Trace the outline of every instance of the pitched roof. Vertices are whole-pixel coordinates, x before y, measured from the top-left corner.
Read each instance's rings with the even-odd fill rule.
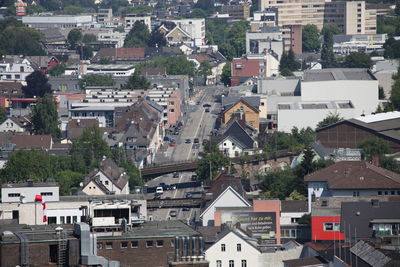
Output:
[[[179,31],[185,35],[186,37],[191,38],[192,38],[189,33],[188,33],[178,26],[177,26],[171,30],[166,34],[166,38],[174,32],[177,31]]]
[[[242,149],[250,149],[254,148],[255,145],[254,145],[256,141],[252,138],[240,124],[238,120],[234,119],[223,134],[221,138],[219,138],[219,143],[222,142],[228,138],[232,138],[239,142],[239,144],[241,144]]]
[[[53,144],[52,137],[49,135],[13,135],[11,139],[11,143],[15,145],[15,149],[39,149],[50,150],[52,147],[52,142]]]
[[[310,174],[304,177],[306,182],[327,182],[330,189],[379,189],[400,188],[400,174],[395,173],[383,168],[376,166],[364,161],[342,161]]]
[[[307,201],[299,200],[282,200],[281,203],[281,212],[308,212],[308,203]]]
[[[18,82],[2,82],[4,81],[0,82],[0,96],[8,96],[17,97],[22,96],[24,95],[22,91],[22,83]]]
[[[259,113],[260,112],[257,106],[257,108],[256,108],[249,103],[246,99],[242,98],[241,98],[236,101],[237,102],[231,103],[233,104],[229,106],[222,112],[225,113],[235,106],[236,104],[240,102],[246,105],[251,109],[257,113]]]
[[[167,74],[166,69],[166,67],[144,67],[140,69],[141,76],[142,75],[146,76],[149,75],[165,75]]]
[[[29,123],[30,125],[30,119],[29,121],[28,117],[22,116],[12,116],[8,118],[11,120],[20,127],[23,128],[28,126]]]
[[[321,266],[321,264],[325,264],[329,262],[327,261],[320,256],[315,256],[317,257],[311,257],[298,259],[288,260],[284,260],[283,262],[286,267],[294,267],[313,266]]]
[[[95,169],[91,171],[87,177],[85,179],[87,185],[91,180],[95,180],[98,172],[101,171],[104,175],[108,177],[111,182],[120,189],[122,190],[125,186],[129,180],[129,176],[125,173],[123,169],[118,166],[112,159],[106,159],[102,160],[101,164],[99,169]]]
[[[83,133],[86,128],[95,126],[99,126],[99,122],[98,119],[71,119],[68,123],[66,128],[67,130],[67,137],[68,139],[72,139],[80,137]]]
[[[361,239],[360,241],[356,243],[353,247],[350,248],[350,251],[371,266],[378,267],[382,267],[386,265],[386,264],[392,260],[383,253],[377,250],[373,247]]]
[[[101,48],[97,54],[95,56],[93,60],[96,61],[100,60],[102,58],[109,58],[113,60],[117,60],[118,59],[123,60],[144,59],[145,57],[145,48]]]

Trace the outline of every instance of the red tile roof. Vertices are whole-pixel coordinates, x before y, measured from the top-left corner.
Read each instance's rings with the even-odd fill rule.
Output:
[[[52,148],[52,142],[53,144],[52,137],[49,135],[14,135],[11,139],[11,143],[16,145],[14,149],[43,149],[48,150]]]
[[[145,48],[101,48],[95,57],[95,60],[100,60],[101,58],[122,59],[128,60],[129,59],[143,59],[145,56]]]

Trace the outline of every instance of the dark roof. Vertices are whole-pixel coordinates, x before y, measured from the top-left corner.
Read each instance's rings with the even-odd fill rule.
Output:
[[[308,203],[307,201],[299,200],[282,200],[281,203],[281,212],[308,212]]]
[[[375,76],[371,72],[369,69],[355,68],[331,68],[333,69],[310,70],[304,71],[303,81],[306,82],[326,81],[343,80],[376,80]]]
[[[13,121],[15,123],[20,127],[27,127],[29,123],[30,125],[30,119],[29,121],[28,117],[22,116],[12,116],[8,118]]]
[[[68,139],[72,139],[80,137],[83,133],[86,128],[95,126],[99,126],[99,122],[98,119],[71,119],[68,123],[66,128],[67,130],[67,137]]]
[[[242,99],[248,104],[252,107],[258,110],[260,106],[260,97],[258,96],[240,97],[242,96],[227,96],[222,98],[222,106],[224,109],[228,109]]]
[[[142,75],[146,76],[149,75],[165,75],[167,74],[166,69],[166,67],[144,67],[140,69],[141,76]]]
[[[371,266],[378,267],[382,267],[386,265],[387,263],[391,261],[392,260],[383,253],[377,250],[372,246],[368,244],[368,243],[361,240],[361,241],[357,242],[350,250],[351,252],[360,258]]]
[[[240,144],[246,149],[250,149],[254,148],[255,141],[246,131],[240,124],[237,119],[233,120],[232,120],[230,124],[222,135],[222,136],[216,139],[220,142],[224,140],[229,137],[232,138]]]
[[[52,147],[52,137],[49,135],[13,135],[11,139],[11,143],[15,145],[15,149],[39,149],[50,150]]]
[[[343,233],[344,227],[346,227],[346,237],[350,233],[353,238],[356,234],[358,238],[362,239],[365,238],[373,238],[373,231],[371,223],[372,220],[381,219],[400,219],[400,212],[393,212],[396,211],[400,211],[400,202],[391,201],[387,202],[376,201],[364,202],[358,201],[360,202],[343,202],[341,206],[341,229]]]
[[[395,173],[383,168],[376,166],[364,161],[342,161],[312,173],[304,177],[306,182],[327,182],[330,189],[400,189],[400,174]]]
[[[219,195],[225,191],[229,186],[234,190],[241,196],[246,199],[246,196],[245,191],[240,178],[235,176],[231,174],[226,174],[220,173],[214,180],[211,186],[208,191],[208,192],[213,193],[213,200],[217,199]]]
[[[17,97],[22,96],[24,95],[22,91],[22,83],[18,82],[2,82],[4,81],[0,82],[0,96],[8,96]]]
[[[129,179],[128,175],[124,172],[124,170],[117,165],[112,159],[103,159],[100,165],[100,167],[101,168],[92,170],[90,174],[85,178],[85,183],[84,187],[91,181],[96,179],[96,175],[100,170],[106,176],[110,179],[110,181],[120,189],[123,189],[127,183]]]
[[[221,227],[211,226],[198,226],[197,228],[196,226],[196,231],[198,231],[203,237],[205,243],[214,243],[218,241],[218,234],[222,231]],[[208,248],[207,246],[206,249]]]
[[[311,257],[299,259],[288,260],[284,260],[283,263],[288,267],[296,267],[311,266],[316,265],[320,266],[321,264],[325,264],[329,262],[319,256],[315,256],[317,257]]]

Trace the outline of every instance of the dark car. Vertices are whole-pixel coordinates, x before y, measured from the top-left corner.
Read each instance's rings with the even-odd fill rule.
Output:
[[[179,178],[180,176],[179,172],[174,172],[173,174],[173,178]]]
[[[194,196],[189,192],[187,193],[186,193],[185,197],[187,198],[191,198]]]
[[[194,174],[193,176],[192,174],[191,180],[193,181],[197,181],[198,176]]]
[[[207,108],[206,107],[205,112],[209,113],[207,112],[210,112],[210,110],[211,109]]]
[[[190,207],[183,207],[182,210],[185,211],[190,211]]]
[[[204,104],[203,107],[207,108],[211,107],[211,105],[207,103],[208,104]]]
[[[185,142],[186,144],[190,144],[191,143],[191,139],[186,139]]]
[[[161,199],[161,194],[157,193],[155,193],[153,199],[157,199],[155,200],[160,199]]]
[[[194,144],[198,144],[199,142],[199,138],[194,138]]]
[[[203,139],[202,144],[204,145],[208,144],[209,140],[208,142],[208,139]]]

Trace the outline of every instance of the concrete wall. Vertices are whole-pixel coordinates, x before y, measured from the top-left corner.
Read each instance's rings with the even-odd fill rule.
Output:
[[[58,186],[44,187],[38,187],[34,186],[32,187],[4,187],[1,189],[2,195],[1,200],[3,203],[12,202],[16,202],[20,204],[21,200],[26,203],[35,201],[35,195],[41,195],[41,193],[48,192],[52,193],[52,196],[42,196],[44,201],[47,202],[55,201],[59,201],[59,190]],[[14,196],[16,197],[9,196],[9,194],[20,194],[20,196]]]
[[[349,100],[354,104],[356,117],[362,114],[370,114],[376,111],[379,103],[378,92],[378,80],[370,80],[366,81],[362,80],[336,80],[334,81],[308,82],[302,82],[301,87],[301,95],[302,101],[322,101]]]

